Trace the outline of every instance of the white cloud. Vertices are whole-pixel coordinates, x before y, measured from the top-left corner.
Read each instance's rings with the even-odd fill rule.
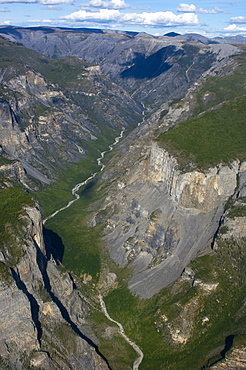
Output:
[[[75,1],[71,0],[37,0],[37,3],[44,5],[51,5],[66,4],[66,3],[69,4],[73,3]]]
[[[23,1],[17,0],[0,0],[0,2],[1,4],[6,3],[35,3],[38,1],[34,0],[21,0]]]
[[[43,5],[55,5],[65,3],[63,4],[68,3],[70,4],[74,2],[74,0],[0,0],[0,3],[31,3],[35,3]]]
[[[110,10],[102,9],[98,12],[89,12],[85,10],[80,10],[76,12],[74,12],[69,15],[62,17],[66,19],[77,21],[85,20],[104,21],[112,20],[113,21],[117,20],[120,17],[121,13],[117,10]]]
[[[232,24],[227,27],[223,29],[226,31],[233,32],[243,32],[241,31],[245,32],[246,31],[246,27],[239,27],[235,24]]]
[[[52,20],[48,19],[42,19],[44,20],[36,19],[32,19],[28,20],[28,23],[30,23],[34,24],[38,26],[39,25],[49,24],[52,23]]]
[[[178,12],[195,12],[196,10],[196,6],[193,4],[189,4],[181,3],[177,9]]]
[[[75,21],[91,21],[103,23],[111,23],[115,22],[126,25],[138,25],[155,27],[156,26],[165,26],[188,25],[196,25],[199,23],[196,15],[192,13],[187,13],[180,15],[176,15],[170,11],[164,12],[155,12],[149,13],[145,12],[139,13],[120,13],[119,10],[107,9],[100,9],[100,11],[90,12],[91,11],[81,10],[73,13],[62,18],[65,19]]]
[[[127,4],[126,4],[124,0],[113,0],[109,1],[101,0],[91,0],[87,5],[91,7],[106,9],[122,9],[131,8],[131,6]]]
[[[182,12],[186,13],[190,12],[202,14],[214,14],[225,13],[224,11],[216,7],[210,10],[208,10],[201,8],[197,8],[196,5],[192,4],[180,3],[179,7],[177,9],[178,12]]]
[[[63,8],[56,5],[47,5],[43,8],[46,10],[52,10],[59,11],[63,10]]]
[[[236,17],[232,17],[230,20],[231,22],[238,23],[246,23],[246,17],[240,16]]]

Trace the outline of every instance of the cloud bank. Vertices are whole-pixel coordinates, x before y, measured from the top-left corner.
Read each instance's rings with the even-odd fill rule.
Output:
[[[208,10],[201,8],[197,8],[196,5],[192,4],[181,3],[177,9],[178,12],[182,12],[187,13],[191,12],[195,13],[204,14],[214,14],[225,13],[224,11],[216,7],[210,10]]]
[[[246,17],[240,16],[236,17],[232,17],[230,20],[231,22],[240,24],[241,22],[241,24],[245,23],[246,25]]]
[[[232,24],[230,25],[224,29],[225,31],[232,32],[244,32],[246,31],[246,27],[240,27],[235,24]]]
[[[172,12],[168,11],[164,12],[154,12],[150,13],[146,12],[138,13],[122,13],[118,10],[110,9],[101,9],[98,11],[92,11],[80,10],[69,15],[63,17],[63,19],[80,22],[85,21],[92,21],[100,23],[120,23],[124,25],[141,25],[154,27],[163,26],[191,25],[196,25],[199,23],[196,14],[190,13],[180,15],[176,15]]]
[[[1,4],[6,3],[10,3],[8,4],[15,3],[20,3],[27,4],[31,3],[33,4],[50,5],[67,4],[71,4],[75,1],[73,0],[0,0],[0,1]]]

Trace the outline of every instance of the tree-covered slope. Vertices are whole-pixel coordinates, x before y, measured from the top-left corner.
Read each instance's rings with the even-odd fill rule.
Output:
[[[169,152],[175,154],[182,166],[186,165],[196,167],[203,169],[221,163],[227,164],[236,159],[243,161],[246,157],[245,132],[245,93],[246,73],[245,52],[242,47],[242,53],[234,59],[237,64],[234,72],[220,78],[214,77],[209,78],[194,95],[195,105],[192,115],[192,119],[184,121],[167,132],[158,137],[158,141],[161,146],[168,148]]]

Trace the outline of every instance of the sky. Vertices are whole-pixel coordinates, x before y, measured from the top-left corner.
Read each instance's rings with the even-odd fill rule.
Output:
[[[181,34],[188,33],[198,33],[208,37],[241,35],[246,36],[246,0],[225,1],[215,0],[196,1],[185,3],[173,0],[73,0],[0,0],[0,25],[12,25],[25,27],[44,26],[64,27],[81,28],[80,27],[120,30],[126,31],[145,32],[154,35],[161,35],[171,32],[176,32]]]

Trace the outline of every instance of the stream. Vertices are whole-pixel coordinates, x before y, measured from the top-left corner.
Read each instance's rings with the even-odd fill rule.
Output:
[[[85,185],[97,175],[99,171],[97,171],[90,176],[85,180],[84,181],[77,184],[73,187],[71,191],[73,196],[75,197],[73,200],[69,201],[67,205],[59,209],[43,220],[43,226],[50,219],[54,217],[60,212],[70,207],[73,203],[77,201],[80,197],[77,193],[82,186]],[[114,143],[110,145],[109,144],[109,149],[100,153],[100,157],[96,159],[98,164],[101,168],[100,171],[104,171],[105,165],[101,163],[101,162],[104,157],[106,152],[108,152],[112,151],[114,146],[118,143],[123,136],[125,129],[123,129],[120,134],[120,136],[116,137]]]
[[[134,362],[133,366],[133,370],[138,370],[139,366],[140,365],[142,361],[144,356],[143,353],[139,347],[127,337],[124,331],[122,324],[115,320],[111,318],[107,311],[107,309],[104,301],[103,300],[101,293],[99,293],[99,299],[102,310],[102,311],[104,314],[108,319],[109,320],[114,323],[119,327],[119,331],[120,333],[126,341],[127,342],[128,342],[137,353],[139,356]]]
[[[123,337],[132,347],[136,352],[138,354],[138,358],[134,362],[133,366],[133,370],[138,370],[139,366],[142,361],[144,356],[143,353],[139,347],[127,337],[124,331],[122,324],[111,318],[108,313],[104,302],[101,294],[99,294],[99,299],[102,311],[105,316],[112,322],[116,324],[119,328],[120,333]],[[77,201],[80,197],[77,193],[81,187],[85,185],[97,175],[100,172],[98,171],[90,175],[86,180],[75,185],[71,190],[72,194],[75,198],[73,200],[69,201],[67,205],[59,209],[43,220],[43,225],[45,225],[46,221],[56,216],[60,212],[70,207],[73,203]],[[119,136],[115,138],[114,144],[109,145],[109,149],[100,153],[100,156],[97,160],[98,165],[101,166],[100,173],[106,166],[101,162],[105,155],[105,153],[112,151],[114,147],[120,140],[123,136],[125,129],[122,129]],[[143,121],[140,123],[143,123],[145,118],[143,113]]]

